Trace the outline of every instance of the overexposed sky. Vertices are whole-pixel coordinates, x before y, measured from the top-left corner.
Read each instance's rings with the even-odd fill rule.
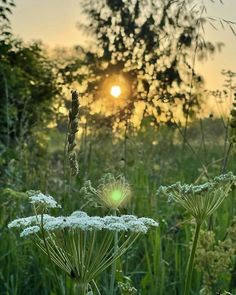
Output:
[[[78,0],[16,0],[16,7],[14,8],[12,17],[11,17],[13,32],[27,41],[34,39],[41,39],[45,43],[52,47],[57,46],[64,46],[69,47],[81,43],[84,38],[76,27],[76,23],[81,20],[81,12],[80,5]]]
[[[12,23],[13,33],[27,41],[34,40],[41,40],[50,47],[61,46],[69,47],[78,44],[85,44],[85,38],[77,28],[76,25],[77,22],[83,22],[83,17],[81,13],[80,5],[78,0],[16,0],[16,7],[11,18]],[[197,63],[196,67],[206,80],[206,87],[212,90],[220,87],[223,81],[220,73],[222,69],[229,69],[236,72],[236,36],[226,27],[224,31],[218,23],[218,30],[216,31],[208,25],[206,28],[206,39],[210,41],[224,42],[226,46],[223,48],[222,52],[217,54],[202,64]],[[209,0],[205,0],[208,8],[208,15],[214,17],[219,17],[236,22],[236,0],[224,0],[224,5],[220,4],[220,0],[215,0],[215,5]]]

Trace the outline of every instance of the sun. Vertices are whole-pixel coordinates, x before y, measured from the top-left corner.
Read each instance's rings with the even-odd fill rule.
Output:
[[[111,87],[110,94],[115,97],[116,97],[116,98],[120,96],[121,92],[121,90],[120,86],[116,85],[115,85]]]

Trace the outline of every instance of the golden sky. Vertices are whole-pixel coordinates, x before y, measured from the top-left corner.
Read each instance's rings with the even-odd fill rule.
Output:
[[[27,41],[40,39],[45,43],[51,47],[60,46],[64,46],[69,47],[78,44],[85,44],[85,38],[77,28],[76,25],[77,21],[83,22],[83,18],[81,15],[80,5],[78,0],[17,0],[15,9],[11,18],[13,31],[15,34]],[[220,87],[223,82],[222,76],[220,73],[222,69],[229,69],[236,72],[236,38],[229,29],[223,30],[218,24],[218,30],[216,31],[208,25],[205,29],[206,39],[210,41],[218,41],[224,42],[226,46],[223,48],[222,52],[217,54],[202,64],[197,62],[196,67],[200,73],[204,76],[207,88],[213,90]],[[215,5],[209,0],[203,0],[207,5],[209,16],[217,17],[221,17],[228,20],[236,21],[236,0],[225,0],[223,6],[219,0],[215,0]]]

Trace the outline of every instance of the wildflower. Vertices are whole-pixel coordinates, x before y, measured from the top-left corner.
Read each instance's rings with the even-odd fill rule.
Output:
[[[171,185],[167,187],[161,186],[157,193],[162,194],[168,195],[169,197],[177,202],[185,208],[198,222],[202,222],[206,218],[212,214],[220,205],[227,196],[232,184],[236,181],[236,177],[230,172],[227,174],[221,175],[218,177],[216,177],[208,182],[200,185],[187,184],[183,184],[183,185],[179,182],[175,184]]]
[[[40,227],[38,226],[30,226],[32,227],[28,227],[23,230],[20,235],[21,237],[25,237],[36,233],[40,231]]]
[[[33,224],[36,224],[38,221],[38,217],[36,216],[28,216],[30,217],[20,218],[16,219],[11,222],[8,224],[8,228],[25,228],[29,227]],[[47,214],[42,214],[44,222],[47,220],[55,218]]]
[[[45,231],[49,231],[62,230],[69,226],[69,224],[66,218],[66,217],[61,216],[59,217],[52,217],[51,219],[44,221],[43,219],[43,228]]]
[[[40,207],[44,209],[53,208],[61,208],[61,207],[52,196],[48,195],[45,195],[39,191],[35,192],[33,191],[29,191],[28,193],[29,195],[30,203],[36,205],[34,206]]]
[[[9,228],[24,228],[19,236],[33,238],[41,250],[48,256],[50,260],[69,275],[73,279],[79,281],[79,287],[83,289],[80,294],[87,294],[89,284],[94,281],[95,277],[112,264],[131,247],[133,243],[137,238],[139,234],[146,233],[149,228],[158,226],[158,223],[151,219],[147,218],[139,218],[132,215],[98,217],[100,216],[88,216],[84,211],[76,211],[68,216],[60,216],[56,217],[44,214],[41,215],[40,219],[38,215],[17,219],[9,223]],[[119,244],[118,247],[113,246],[115,237],[114,232],[118,235],[126,234],[125,239],[120,238],[116,240]],[[67,242],[62,244],[62,237]]]
[[[8,224],[8,228],[10,228],[10,229],[15,227],[16,228],[25,227],[30,226],[32,222],[36,220],[35,216],[31,216],[29,217],[23,218],[19,218],[14,220]]]
[[[148,227],[138,220],[133,220],[135,221],[129,221],[128,223],[128,227],[130,231],[136,232],[139,233],[137,232],[146,233],[148,231]]]
[[[196,223],[196,227],[191,251],[188,262],[187,269],[187,275],[185,287],[184,291],[184,295],[189,295],[190,293],[195,254],[197,247],[199,235],[202,223],[209,216],[218,208],[227,196],[231,188],[232,184],[236,184],[236,177],[230,172],[227,174],[221,175],[213,179],[208,182],[201,185],[190,185],[178,183],[171,185],[167,187],[160,187],[157,193],[159,194],[163,193],[173,199],[185,208],[195,219]]]
[[[140,220],[144,225],[149,227],[150,226],[156,226],[154,227],[158,226],[157,222],[150,218],[142,217],[143,218],[139,218],[139,222]]]
[[[122,219],[125,221],[131,221],[136,219],[136,216],[132,215],[122,215]]]
[[[121,278],[125,281],[123,282],[118,282],[118,286],[122,293],[123,294],[125,294],[134,295],[138,293],[137,289],[132,286],[131,283],[132,282],[130,278],[125,276],[125,277]]]
[[[114,222],[116,223],[111,223],[106,225],[106,229],[110,229],[109,230],[120,232],[118,231],[127,231],[128,229],[128,228],[124,223],[120,222]]]
[[[80,211],[75,211],[69,216],[80,217],[87,217],[88,216],[86,212]]]
[[[83,231],[98,230],[121,231],[127,231],[139,233],[146,233],[149,227],[157,227],[158,223],[152,219],[148,218],[139,218],[133,215],[129,215],[129,217],[127,220],[127,215],[121,216],[107,216],[103,217],[93,216],[88,216],[85,212],[81,211],[76,211],[69,216],[62,216],[54,217],[46,214],[42,215],[42,219],[39,220],[38,216],[29,216],[31,217],[17,219],[11,222],[8,226],[10,228],[16,227],[17,228],[31,229],[34,226],[43,226],[43,229],[48,232],[53,231],[68,229],[78,229]]]
[[[86,183],[84,188],[80,191],[92,199],[94,202],[113,210],[118,210],[118,209],[126,206],[131,197],[131,189],[129,184],[123,176],[114,177],[113,175],[107,174],[100,180],[97,189],[93,188],[90,181]]]
[[[235,237],[235,231],[233,236],[230,235],[229,231],[235,228],[236,229],[235,225],[231,224],[227,231],[227,234],[222,241],[218,239],[213,231],[205,231],[201,230],[199,236],[199,242],[196,251],[196,268],[202,273],[203,279],[202,287],[206,291],[200,294],[215,294],[214,290],[216,290],[219,285],[219,281],[221,278],[221,276],[231,272],[233,267],[234,256],[236,252],[235,245],[232,239]]]

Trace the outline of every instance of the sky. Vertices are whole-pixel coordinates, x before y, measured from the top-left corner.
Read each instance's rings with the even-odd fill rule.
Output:
[[[82,15],[80,5],[78,0],[16,0],[16,8],[14,8],[12,17],[11,17],[13,33],[26,41],[37,40],[41,40],[50,47],[62,46],[69,47],[78,44],[82,45],[86,43],[86,39],[78,29],[76,25],[78,21],[83,23],[84,19]],[[206,89],[213,90],[220,88],[223,83],[223,78],[221,74],[221,69],[231,70],[236,72],[236,36],[226,27],[224,31],[219,24],[217,31],[208,25],[205,29],[206,40],[214,42],[222,42],[226,44],[221,53],[218,53],[205,62],[201,63],[197,62],[196,67],[197,71],[205,77],[206,85]],[[214,5],[210,0],[206,0],[208,17],[219,17],[236,22],[236,0],[224,0],[224,5],[220,4],[220,0],[215,0]]]

